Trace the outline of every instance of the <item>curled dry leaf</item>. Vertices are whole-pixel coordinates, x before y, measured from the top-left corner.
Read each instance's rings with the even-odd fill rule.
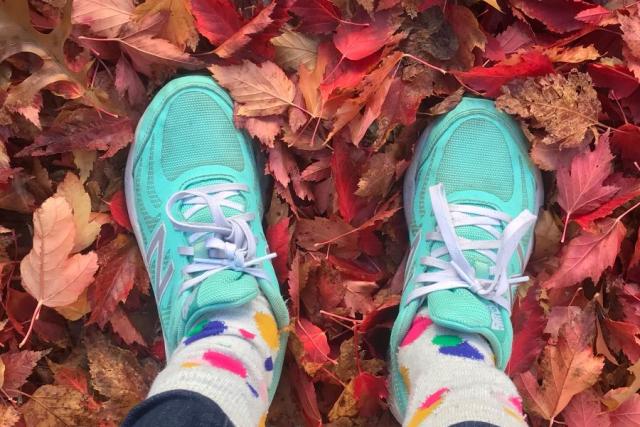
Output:
[[[564,147],[570,147],[580,145],[591,127],[598,123],[598,116],[601,110],[601,106],[588,74],[573,70],[566,76],[556,74],[535,78],[529,78],[524,81],[509,85],[503,88],[503,94],[496,99],[496,106],[508,113],[519,117],[525,120],[533,137],[533,144],[540,143],[548,145],[557,143]]]

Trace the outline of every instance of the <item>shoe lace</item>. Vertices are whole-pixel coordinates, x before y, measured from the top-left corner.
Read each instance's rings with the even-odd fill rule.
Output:
[[[268,276],[260,264],[265,261],[274,258],[276,254],[272,253],[256,258],[256,246],[257,240],[248,223],[256,218],[254,213],[244,212],[244,205],[229,199],[249,190],[247,185],[235,183],[225,183],[205,186],[194,189],[178,191],[171,196],[165,205],[166,213],[174,228],[187,234],[187,240],[190,246],[182,246],[178,248],[179,254],[192,257],[191,261],[182,271],[193,276],[181,284],[179,291],[181,293],[198,286],[208,278],[215,274],[228,269],[252,275],[257,278],[268,280]],[[208,209],[212,219],[212,223],[187,221],[203,209]],[[194,245],[198,242],[203,242],[208,257],[196,257]],[[176,203],[181,203],[182,208],[187,207],[182,214],[184,220],[177,219],[172,212]],[[225,216],[223,211],[224,207],[236,210],[240,214]],[[195,293],[190,298],[186,300],[183,309],[184,318]]]
[[[536,221],[536,216],[526,209],[513,219],[505,213],[495,210],[478,206],[457,204],[448,204],[442,183],[429,188],[432,207],[437,224],[436,231],[426,233],[425,238],[429,241],[443,242],[444,246],[434,249],[429,255],[420,259],[421,264],[437,271],[430,271],[417,275],[415,281],[424,285],[413,290],[408,297],[408,302],[421,298],[435,291],[464,288],[483,298],[491,301],[503,307],[510,313],[512,305],[511,287],[527,281],[529,277],[518,274],[510,276],[507,271],[509,263],[521,240]],[[477,278],[475,270],[462,253],[466,250],[476,250],[493,262],[489,279]],[[455,229],[462,226],[477,226],[491,235],[495,239],[489,240],[471,240],[460,237],[456,234]],[[450,261],[440,259],[448,253]],[[508,299],[503,296],[506,292]]]

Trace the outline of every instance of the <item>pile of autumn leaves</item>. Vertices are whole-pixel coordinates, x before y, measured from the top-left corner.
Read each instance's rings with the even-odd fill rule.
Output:
[[[628,426],[640,423],[640,246],[636,205],[640,194],[640,10],[632,1],[591,2],[582,0],[488,0],[458,3],[435,0],[283,0],[270,3],[222,0],[94,0],[0,2],[0,36],[14,41],[0,45],[0,67],[7,78],[0,83],[0,272],[2,299],[0,346],[1,425],[14,426],[22,417],[27,425],[116,425],[142,397],[164,359],[148,279],[127,218],[122,189],[122,169],[135,124],[151,94],[179,69],[210,72],[235,101],[234,121],[260,142],[275,189],[265,221],[270,248],[279,255],[273,263],[293,316],[288,360],[270,416],[270,425],[317,425],[328,421],[340,425],[393,425],[386,403],[385,362],[389,331],[397,309],[407,244],[401,205],[401,182],[418,135],[434,116],[452,109],[465,91],[495,99],[498,107],[517,118],[531,143],[531,158],[545,172],[545,203],[536,228],[536,245],[529,267],[531,282],[522,288],[512,316],[516,332],[509,372],[522,394],[530,421],[537,426],[556,419],[570,426],[599,425]]]

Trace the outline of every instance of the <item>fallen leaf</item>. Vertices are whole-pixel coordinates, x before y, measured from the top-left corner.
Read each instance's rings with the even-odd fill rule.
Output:
[[[38,316],[42,306],[57,307],[67,305],[76,301],[84,289],[93,281],[93,277],[98,267],[96,254],[92,252],[83,255],[77,254],[69,257],[74,244],[75,235],[74,222],[70,206],[63,198],[53,197],[44,202],[40,208],[34,213],[34,229],[33,248],[21,262],[20,267],[23,287],[38,301],[32,320],[31,327]],[[23,340],[23,345],[28,338],[29,332]]]
[[[360,415],[366,417],[374,415],[376,411],[384,405],[382,401],[388,397],[388,391],[385,377],[373,375],[367,372],[360,372],[354,379],[354,395],[357,401]]]
[[[616,321],[608,318],[604,318],[603,323],[607,332],[606,336],[613,351],[618,352],[622,351],[633,364],[640,359],[640,338],[637,337],[640,333],[640,326],[628,322]]]
[[[547,345],[544,350],[539,367],[542,377],[541,385],[530,371],[516,375],[515,381],[527,407],[540,416],[548,420],[553,420],[569,403],[573,396],[582,392],[590,387],[596,382],[604,364],[603,358],[593,355],[589,343],[593,335],[593,320],[588,324],[583,322],[591,320],[587,317],[566,323],[561,329],[556,343]]]
[[[127,211],[125,195],[123,190],[118,190],[112,197],[108,204],[111,214],[115,222],[119,225],[132,232],[132,226]]]
[[[565,423],[570,427],[611,427],[611,422],[608,414],[602,411],[600,400],[593,390],[586,390],[572,398],[571,402],[567,406],[562,413]]]
[[[609,138],[607,133],[601,137],[594,151],[587,151],[574,157],[569,167],[562,167],[557,171],[558,203],[566,212],[565,225],[569,222],[573,215],[579,215],[594,211],[616,194],[620,188],[613,185],[603,185],[604,180],[612,173],[612,166],[611,162],[613,158],[609,148]]]
[[[503,88],[503,94],[496,99],[496,106],[508,113],[526,120],[532,135],[534,135],[533,143],[552,144],[559,143],[563,148],[576,146],[581,144],[590,128],[597,123],[601,107],[590,78],[587,74],[573,70],[566,76],[556,74],[534,78],[529,78],[520,83],[508,85]]]
[[[549,30],[559,33],[565,33],[581,29],[586,24],[576,19],[576,15],[594,6],[592,4],[581,0],[540,0],[536,1],[518,0],[510,0],[510,3],[526,15],[543,23]]]
[[[597,225],[597,232],[583,231],[568,243],[561,253],[560,267],[547,281],[543,282],[543,286],[548,289],[569,287],[578,283],[587,278],[597,281],[604,270],[612,265],[617,257],[622,241],[626,233],[626,227],[618,220],[605,220]]]
[[[471,10],[464,6],[452,4],[447,7],[446,12],[447,17],[457,37],[459,45],[456,57],[462,68],[467,69],[471,67],[475,61],[474,49],[484,50],[487,39],[484,33],[481,29],[477,19]]]
[[[119,95],[123,97],[126,95],[129,101],[133,105],[137,105],[143,103],[146,98],[146,90],[140,78],[126,58],[123,55],[118,61],[116,68],[115,83],[115,87]]]
[[[629,68],[638,79],[640,79],[640,18],[636,9],[636,14],[629,16],[621,13],[617,15],[621,30],[622,30],[622,38],[626,44],[623,49],[623,53],[627,61],[627,64]]]
[[[382,48],[389,40],[393,34],[399,27],[400,21],[396,19],[395,13],[390,11],[384,11],[374,15],[371,22],[366,22],[366,26],[357,26],[347,23],[341,23],[338,27],[333,40],[336,47],[342,54],[346,58],[353,60],[360,60],[374,53]]]
[[[273,265],[277,276],[280,283],[284,283],[287,278],[288,270],[287,266],[289,258],[290,241],[291,237],[290,230],[289,232],[290,221],[288,217],[283,217],[275,224],[267,228],[265,234],[270,250],[276,253],[277,257],[273,261]]]
[[[326,335],[320,328],[304,318],[299,318],[295,323],[295,328],[292,337],[294,339],[290,344],[294,354],[299,361],[299,363],[309,375],[313,375],[330,360],[328,356],[330,350]]]
[[[320,250],[327,245],[331,245],[350,253],[359,253],[357,235],[354,228],[345,222],[338,219],[333,220],[322,217],[316,217],[313,219],[299,219],[296,225],[296,241],[299,246],[311,251],[316,251]]]
[[[43,385],[32,394],[31,398],[21,409],[22,414],[28,427],[34,426],[51,426],[68,425],[94,425],[97,420],[94,419],[87,407],[88,399],[78,391],[68,387],[55,385]]]
[[[29,105],[40,90],[54,83],[64,82],[69,89],[64,93],[65,97],[74,99],[81,98],[89,105],[98,106],[106,110],[112,110],[102,100],[105,95],[98,90],[89,88],[85,72],[72,70],[67,63],[64,51],[64,43],[71,33],[71,13],[72,1],[67,2],[62,10],[60,24],[50,32],[46,34],[37,31],[31,24],[28,3],[9,1],[3,3],[0,13],[0,31],[5,39],[14,41],[4,44],[0,49],[0,61],[4,61],[11,56],[24,52],[29,52],[39,56],[43,61],[42,66],[18,84],[10,86],[3,106],[15,109]]]
[[[97,252],[100,268],[95,278],[95,282],[89,287],[89,298],[91,302],[92,310],[88,323],[97,323],[101,328],[108,322],[119,303],[125,301],[136,282],[148,282],[148,276],[135,239],[120,233],[116,238],[106,245],[99,248]]]
[[[11,397],[15,397],[20,395],[19,390],[25,383],[40,359],[48,353],[48,351],[28,351],[23,351],[11,352],[0,355],[0,359],[4,366],[4,372],[2,385],[2,389]]]
[[[299,69],[300,65],[304,65],[307,69],[311,69],[315,68],[318,45],[318,41],[301,33],[285,28],[280,36],[274,37],[271,41],[275,48],[275,61],[281,68],[294,71]]]
[[[70,304],[63,306],[54,308],[58,313],[68,320],[73,321],[77,321],[83,317],[91,311],[91,306],[89,303],[87,296],[87,289],[85,289],[80,295],[76,301]]]
[[[582,228],[588,228],[597,220],[605,217],[611,214],[618,208],[630,201],[640,196],[640,183],[634,179],[614,175],[617,179],[609,179],[608,182],[610,185],[619,187],[620,189],[616,195],[592,212],[574,218],[574,221],[579,224]]]
[[[86,346],[92,387],[103,396],[109,399],[118,412],[112,415],[120,418],[127,414],[132,406],[145,398],[148,390],[148,385],[141,366],[133,353],[112,345],[102,336],[89,337]]]
[[[640,163],[640,127],[628,123],[619,127],[611,136],[611,144],[615,151],[619,152],[624,162],[632,167],[635,161]]]
[[[214,45],[220,45],[242,27],[243,19],[237,11],[232,1],[226,0],[191,0],[191,7],[196,20],[198,31]]]
[[[21,150],[16,156],[43,156],[61,153],[79,149],[84,150],[98,150],[105,151],[103,157],[111,157],[117,152],[131,143],[133,139],[133,122],[127,117],[115,117],[104,115],[93,109],[87,108],[79,108],[72,110],[63,110],[56,118],[53,124],[47,131],[40,134],[35,140],[33,144]]]
[[[288,106],[292,105],[295,94],[295,88],[293,84],[279,67],[273,63],[268,61],[259,66],[246,60],[240,65],[234,65],[225,67],[214,65],[209,68],[216,79],[222,86],[229,90],[234,100],[238,105],[236,114],[243,116],[263,116],[283,113]]]
[[[312,33],[326,33],[335,29],[340,21],[342,21],[339,9],[329,0],[297,0],[290,10],[301,19],[301,23],[297,30]]]
[[[167,13],[158,13],[146,17],[134,24],[130,23],[119,37],[99,38],[80,36],[79,41],[85,46],[89,47],[100,56],[106,59],[118,59],[120,54],[114,47],[118,47],[128,55],[134,68],[138,71],[150,77],[165,75],[170,71],[179,68],[192,70],[202,68],[203,64],[197,59],[185,53],[167,40],[156,37],[159,31],[167,20]]]
[[[85,249],[93,243],[97,237],[102,225],[106,222],[108,217],[102,214],[98,215],[92,215],[91,208],[91,200],[82,183],[78,177],[72,173],[67,173],[63,182],[59,184],[55,196],[63,197],[72,208],[76,234],[73,248],[71,252],[76,253]]]
[[[190,0],[147,0],[136,7],[134,13],[136,19],[142,19],[147,16],[149,16],[163,12],[166,12],[168,17],[162,31],[159,36],[168,40],[182,49],[187,46],[193,50],[195,50],[198,40],[198,34],[195,28],[195,25],[191,10]]]
[[[499,96],[501,87],[514,79],[525,77],[542,76],[554,72],[551,62],[547,56],[536,51],[530,51],[511,59],[507,62],[498,63],[490,67],[475,67],[467,71],[457,71],[453,74],[465,84],[474,89],[479,91],[483,91],[486,96],[491,97]],[[518,62],[513,62],[515,58]]]
[[[72,24],[81,24],[89,26],[93,34],[104,37],[113,37],[117,36],[123,26],[130,21],[133,15],[134,7],[132,0],[74,0],[71,18]]]
[[[618,427],[637,427],[640,423],[640,396],[635,394],[609,414],[613,426]]]
[[[127,345],[138,344],[146,348],[146,342],[140,333],[131,322],[129,318],[121,307],[117,307],[108,319],[114,331]]]
[[[383,197],[386,193],[393,180],[395,173],[395,165],[396,161],[391,151],[383,153],[376,153],[370,158],[367,164],[366,169],[358,183],[358,188],[355,194],[361,197]]]
[[[539,355],[544,346],[544,342],[541,337],[545,327],[545,321],[544,312],[536,296],[536,289],[533,287],[528,290],[527,295],[523,298],[518,298],[515,303],[512,312],[512,321],[514,333],[511,356],[507,365],[506,372],[512,376],[517,373],[524,372],[532,365]]]
[[[6,404],[2,404],[0,407],[0,427],[12,427],[17,424],[20,419],[20,415],[14,407],[10,405]]]

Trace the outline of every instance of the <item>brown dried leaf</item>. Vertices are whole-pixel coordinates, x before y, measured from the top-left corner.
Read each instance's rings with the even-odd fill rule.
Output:
[[[27,403],[21,407],[21,411],[26,423],[27,427],[53,426],[71,426],[94,425],[97,420],[93,419],[93,415],[87,406],[88,400],[87,396],[74,389],[65,386],[53,385],[43,385],[34,392],[31,399]]]
[[[552,144],[558,143],[563,147],[573,147],[581,144],[590,128],[598,122],[598,116],[601,110],[601,106],[589,75],[572,69],[566,77],[560,74],[549,75],[516,82],[503,88],[503,93],[496,101],[496,106],[510,114],[516,115],[525,120],[531,133],[534,137],[533,143]]]
[[[123,418],[132,406],[145,398],[149,386],[146,380],[143,369],[133,352],[111,345],[104,336],[97,335],[87,339],[86,346],[92,385],[94,389],[111,400],[112,408],[117,409],[117,413],[111,414],[117,419]]]

